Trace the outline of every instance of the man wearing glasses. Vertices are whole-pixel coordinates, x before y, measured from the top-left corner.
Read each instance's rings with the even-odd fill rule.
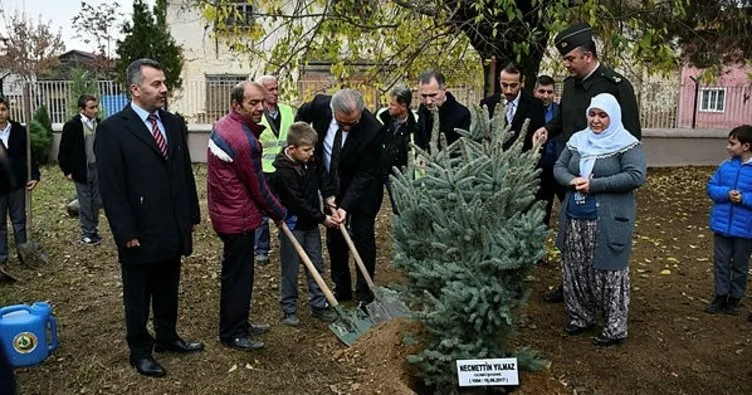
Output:
[[[328,207],[336,209],[335,222],[347,222],[355,245],[369,273],[373,278],[376,259],[375,233],[374,229],[376,216],[382,203],[383,191],[380,162],[384,135],[383,127],[372,113],[365,108],[362,95],[353,89],[342,89],[332,96],[318,95],[299,109],[295,120],[311,123],[318,135],[314,159],[319,164],[316,168],[323,169],[322,177],[327,177],[335,192],[335,202],[326,202]],[[353,299],[349,261],[349,249],[338,228],[327,228],[327,247],[331,262],[331,274],[335,287],[335,297],[339,302]],[[361,309],[365,311],[365,307],[374,298],[361,275],[357,273],[356,295]]]

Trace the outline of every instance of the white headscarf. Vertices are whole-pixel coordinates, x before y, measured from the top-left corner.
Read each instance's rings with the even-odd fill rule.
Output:
[[[590,177],[596,159],[605,157],[622,152],[636,145],[640,142],[623,127],[622,116],[620,105],[613,95],[607,93],[603,93],[593,97],[590,105],[586,110],[586,118],[592,109],[598,109],[608,114],[610,121],[608,128],[600,133],[593,132],[589,127],[574,134],[567,143],[569,149],[576,151],[580,154],[580,177]]]

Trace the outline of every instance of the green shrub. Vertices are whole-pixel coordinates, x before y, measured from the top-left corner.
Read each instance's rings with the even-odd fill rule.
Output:
[[[52,129],[52,125],[48,110],[44,104],[38,107],[33,116],[33,120],[39,122],[50,134],[50,139],[51,137]]]
[[[49,156],[52,143],[52,133],[44,127],[42,123],[34,119],[30,124],[31,128],[31,146],[33,153],[39,164],[47,164],[50,160]]]

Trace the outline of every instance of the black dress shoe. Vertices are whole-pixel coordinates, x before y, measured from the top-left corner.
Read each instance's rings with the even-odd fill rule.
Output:
[[[178,339],[174,341],[169,343],[157,343],[154,348],[154,351],[159,353],[164,352],[187,353],[191,353],[203,351],[204,347],[202,343],[198,342],[188,342],[181,339]]]
[[[618,339],[610,338],[606,337],[602,335],[597,336],[593,338],[593,343],[595,346],[606,347],[622,344],[623,343],[625,339],[623,338],[616,338]]]
[[[577,326],[577,325],[570,324],[565,327],[564,331],[567,336],[575,336],[583,333],[593,328],[593,325],[591,325],[584,327]]]
[[[546,292],[543,297],[544,301],[551,303],[559,303],[563,302],[564,299],[563,294],[563,289],[560,285],[559,287],[553,290]]]
[[[143,357],[141,358],[131,358],[130,361],[131,366],[135,367],[138,373],[145,376],[152,377],[163,377],[167,374],[163,367],[156,362],[152,357]]]
[[[252,336],[264,334],[269,332],[270,328],[271,327],[267,324],[253,324],[249,322],[246,327],[246,332],[247,330],[248,335]]]
[[[257,350],[264,347],[264,343],[260,341],[256,341],[246,336],[242,336],[231,339],[221,339],[221,342],[224,346],[238,350],[245,351]]]

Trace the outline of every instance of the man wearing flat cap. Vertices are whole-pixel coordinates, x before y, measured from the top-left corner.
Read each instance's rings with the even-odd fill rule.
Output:
[[[632,85],[626,78],[600,63],[598,59],[591,26],[586,23],[578,23],[562,31],[555,37],[554,42],[563,59],[565,67],[570,74],[564,81],[559,111],[551,121],[536,131],[533,140],[535,144],[541,139],[559,139],[557,157],[560,155],[570,137],[575,133],[587,127],[586,110],[594,96],[603,93],[613,94],[621,106],[623,126],[636,138],[641,139],[641,131],[638,107]],[[560,287],[544,295],[544,299],[550,302],[561,302],[563,299]]]

